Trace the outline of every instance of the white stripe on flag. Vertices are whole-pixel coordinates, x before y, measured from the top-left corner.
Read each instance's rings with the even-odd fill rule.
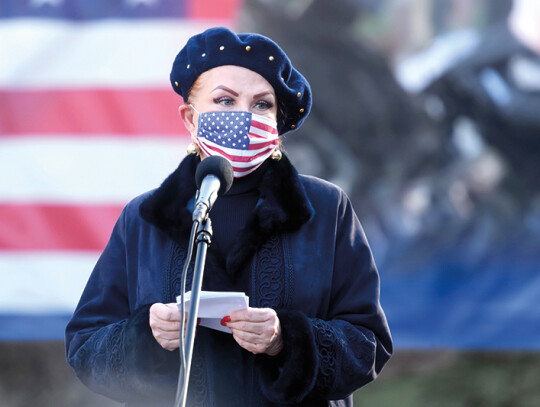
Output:
[[[86,252],[12,252],[0,251],[0,310],[0,314],[12,313],[25,314],[67,313],[73,312],[93,268],[100,253]]]
[[[261,163],[266,159],[269,158],[266,156],[263,156],[256,158],[251,161],[245,163],[234,161],[236,162],[232,163],[233,167],[238,169],[239,172],[242,169],[249,169]],[[212,150],[208,150],[205,148],[202,149],[207,153],[208,156],[211,151]]]
[[[0,202],[20,202],[63,203],[104,204],[124,202],[148,190],[158,187],[169,174],[174,171],[185,154],[185,147],[189,141],[184,138],[133,138],[95,137],[89,138],[73,137],[50,138],[41,136],[20,138],[0,138],[0,179]]]
[[[168,77],[174,58],[189,37],[204,30],[210,23],[157,19],[140,21],[107,20],[88,22],[68,22],[57,20],[35,19],[25,19],[1,20],[0,29],[0,87],[11,89],[44,87],[65,88],[112,86],[148,86],[169,87]]]
[[[273,138],[277,138],[277,134],[274,136],[269,132],[265,130],[252,126],[251,125],[249,132],[251,134],[257,135],[263,137],[268,140]]]
[[[237,161],[230,157],[228,157],[218,152],[211,148],[216,144],[209,142],[202,143],[201,141],[200,146],[207,155],[211,155],[216,153],[222,155],[230,161],[234,161],[233,163],[233,167],[242,168],[249,168],[262,162],[268,157],[264,154],[258,157],[250,159],[250,161],[244,162]],[[275,148],[275,146],[270,146],[266,148],[261,150],[256,150],[262,152],[271,150]],[[221,150],[227,150],[220,147]],[[238,154],[234,156],[239,157]]]
[[[270,144],[255,150],[240,150],[233,148],[228,148],[222,145],[213,142],[207,139],[202,138],[198,139],[200,144],[206,144],[210,148],[218,149],[222,151],[226,154],[232,156],[239,157],[243,156],[247,157],[251,157],[256,155],[269,149],[275,149],[276,145]],[[262,144],[262,143],[255,143],[251,142],[251,145]],[[268,140],[264,140],[264,145],[265,144],[268,144]],[[240,154],[244,151],[244,155]],[[242,142],[237,143],[242,145]]]
[[[254,119],[255,122],[259,122],[266,125],[274,127],[276,124],[275,120],[274,120],[270,118],[259,115],[257,115]]]

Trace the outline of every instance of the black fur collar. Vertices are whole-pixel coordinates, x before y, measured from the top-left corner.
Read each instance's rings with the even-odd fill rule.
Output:
[[[313,216],[314,212],[313,208],[300,181],[296,170],[285,155],[280,161],[271,160],[258,188],[259,194],[259,200],[254,210],[250,215],[242,232],[225,260],[225,266],[228,271],[237,270],[272,236],[280,233],[296,231]],[[187,156],[178,167],[140,206],[140,213],[143,218],[166,232],[172,239],[181,244],[185,244],[192,224],[191,217],[191,212],[187,207],[188,203],[194,196],[196,192],[195,175],[196,168],[200,161],[197,157]]]

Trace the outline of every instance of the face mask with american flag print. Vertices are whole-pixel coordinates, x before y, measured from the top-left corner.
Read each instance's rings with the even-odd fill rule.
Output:
[[[219,155],[227,159],[232,165],[235,178],[243,177],[255,171],[273,152],[278,145],[278,134],[276,121],[247,111],[213,111],[209,112],[199,113],[197,136],[197,142],[200,148],[206,155],[211,156]],[[195,108],[191,106],[197,113]]]

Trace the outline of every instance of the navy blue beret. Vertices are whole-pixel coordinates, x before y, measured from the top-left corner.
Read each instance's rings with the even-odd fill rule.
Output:
[[[226,65],[240,66],[251,70],[261,75],[272,85],[279,103],[283,110],[283,115],[278,115],[278,133],[282,134],[299,127],[310,112],[312,101],[311,90],[308,82],[292,65],[290,60],[280,47],[272,40],[262,35],[250,33],[236,34],[224,27],[215,27],[207,30],[190,38],[184,47],[175,58],[170,76],[170,80],[174,90],[186,101],[191,87],[200,74],[215,67]]]

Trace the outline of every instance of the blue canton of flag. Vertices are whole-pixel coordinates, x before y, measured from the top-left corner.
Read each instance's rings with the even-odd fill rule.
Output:
[[[200,135],[217,145],[223,145],[224,147],[245,150],[249,149],[249,125],[251,121],[251,113],[241,112],[226,112],[217,113],[215,112],[206,117],[201,117],[200,125],[202,126]]]

